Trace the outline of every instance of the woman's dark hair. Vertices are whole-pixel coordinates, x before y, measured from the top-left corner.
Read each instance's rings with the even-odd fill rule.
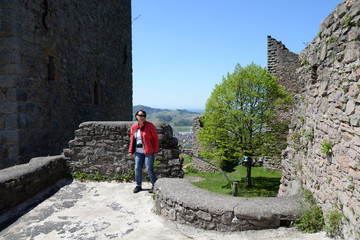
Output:
[[[146,118],[147,113],[146,115],[146,110],[145,112],[142,108],[141,110],[138,110],[135,114],[135,119],[136,117],[137,116],[139,112],[143,112]]]

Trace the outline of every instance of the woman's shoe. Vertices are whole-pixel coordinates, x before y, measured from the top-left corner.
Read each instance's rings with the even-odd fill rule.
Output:
[[[140,186],[136,186],[134,190],[133,189],[133,193],[137,193],[141,191],[142,191],[142,187]]]

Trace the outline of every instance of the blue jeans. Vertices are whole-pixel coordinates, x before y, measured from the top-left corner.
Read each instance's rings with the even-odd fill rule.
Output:
[[[135,153],[135,178],[137,187],[142,185],[142,171],[144,163],[145,161],[145,167],[148,174],[150,178],[152,185],[154,185],[157,179],[155,174],[154,167],[154,154],[144,155],[146,154],[139,153]]]

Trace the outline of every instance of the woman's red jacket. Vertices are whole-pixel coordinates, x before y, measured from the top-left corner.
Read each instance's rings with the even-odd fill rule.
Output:
[[[144,151],[145,155],[148,155],[159,151],[159,142],[157,132],[155,126],[150,122],[145,121],[144,125],[141,127],[140,132],[142,138],[142,142],[144,147]],[[139,128],[139,125],[140,124],[136,123],[132,125],[130,133],[130,143],[129,152],[131,153],[135,153],[136,146],[136,142],[134,138],[134,135],[138,128]]]

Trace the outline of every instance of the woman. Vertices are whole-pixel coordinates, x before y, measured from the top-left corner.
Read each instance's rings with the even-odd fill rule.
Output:
[[[135,117],[138,122],[132,125],[130,133],[130,145],[129,150],[130,156],[132,159],[135,153],[135,174],[136,186],[133,192],[137,193],[142,190],[142,171],[144,163],[152,184],[152,189],[148,192],[153,193],[154,185],[157,179],[154,170],[154,161],[158,154],[159,146],[159,142],[157,132],[155,126],[150,122],[146,121],[146,113],[143,109],[136,112]]]

